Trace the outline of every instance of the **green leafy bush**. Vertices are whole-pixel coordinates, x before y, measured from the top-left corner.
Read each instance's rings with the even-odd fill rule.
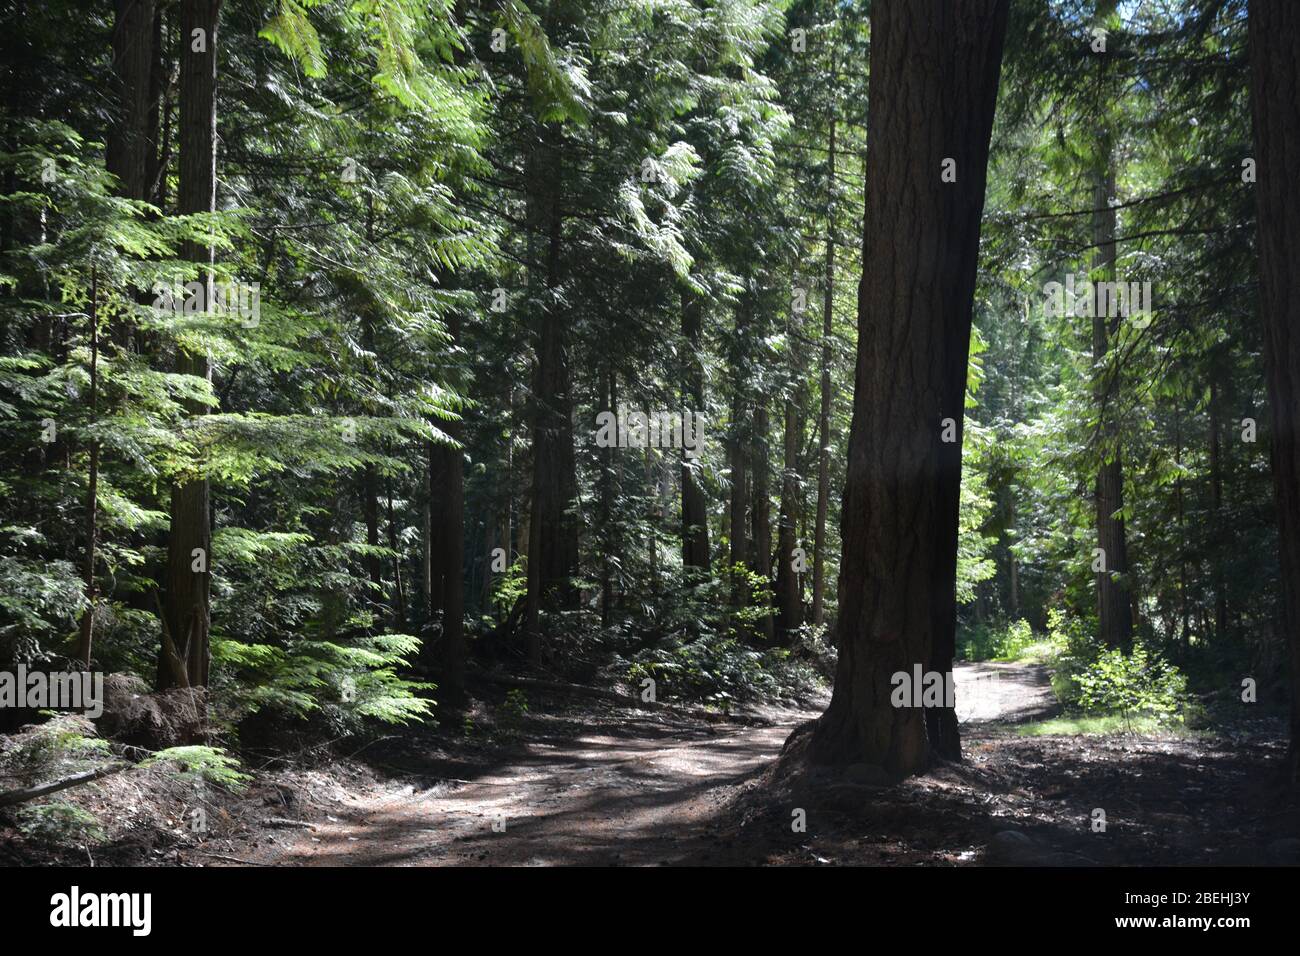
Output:
[[[979,624],[964,630],[960,636],[958,652],[960,659],[974,661],[1019,659],[1029,647],[1040,642],[1027,621],[1021,619],[1010,623],[998,622]]]
[[[1132,730],[1131,721],[1134,715],[1152,716],[1163,722],[1171,721],[1179,715],[1186,695],[1186,679],[1180,670],[1138,642],[1127,656],[1120,648],[1103,650],[1092,663],[1074,677],[1079,705],[1087,713],[1121,713]]]
[[[1114,714],[1122,716],[1131,731],[1134,717],[1145,716],[1166,724],[1182,717],[1187,701],[1187,683],[1185,675],[1145,642],[1138,640],[1127,654],[1121,649],[1104,647],[1083,621],[1054,608],[1049,614],[1049,640],[1057,652],[1053,662],[1053,687],[1059,699],[1069,708],[1095,715]]]
[[[195,745],[169,748],[151,755],[139,765],[146,769],[167,766],[183,781],[210,783],[238,793],[244,789],[251,777],[238,769],[238,761],[219,748]]]
[[[82,844],[102,842],[105,838],[104,830],[95,816],[82,808],[68,803],[55,802],[46,804],[28,805],[21,807],[17,814],[19,830],[27,837],[52,844]]]
[[[505,699],[499,710],[497,724],[503,734],[509,737],[517,736],[530,709],[526,693],[522,689],[516,688],[507,692]]]

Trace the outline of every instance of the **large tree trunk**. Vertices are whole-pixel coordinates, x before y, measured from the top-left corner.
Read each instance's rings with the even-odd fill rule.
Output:
[[[542,659],[541,611],[573,608],[576,596],[571,580],[578,570],[578,526],[570,510],[577,493],[570,370],[568,365],[566,328],[569,323],[554,296],[559,283],[562,228],[560,143],[548,142],[531,158],[529,216],[535,228],[544,225],[548,234],[544,303],[540,312],[533,400],[533,468],[525,614],[528,659],[536,666]],[[558,131],[548,130],[548,140],[558,139]]]
[[[956,5],[938,0],[875,0],[872,14],[865,222],[854,405],[842,515],[841,598],[837,629],[838,663],[832,701],[814,730],[810,756],[820,763],[868,763],[902,776],[922,771],[935,755],[952,758],[961,755],[953,708],[893,707],[891,676],[914,668],[950,673],[954,648],[961,435],[973,300],[988,152],[1009,0],[974,0]],[[956,420],[956,441],[943,442],[943,419]],[[945,159],[955,160],[956,182],[941,179]]]
[[[206,686],[208,680],[211,572],[209,486],[206,479],[197,479],[172,487],[164,612],[168,631],[182,652],[190,687]],[[217,31],[221,0],[183,0],[181,7],[180,156],[178,211],[182,214],[215,211]],[[206,303],[211,303],[213,247],[186,243],[181,249],[181,258],[205,265]],[[210,379],[211,371],[207,356],[182,353],[177,356],[177,372]],[[173,685],[169,667],[159,666],[160,683],[164,688]],[[190,414],[202,414],[202,406],[189,408]]]
[[[683,566],[707,574],[710,568],[707,503],[690,457],[683,452],[681,470],[681,506],[683,553]],[[703,426],[704,396],[703,374],[700,359],[702,320],[702,303],[699,297],[686,289],[682,294],[682,334],[685,347],[682,398],[684,415],[688,412],[695,416],[697,442]]]
[[[156,131],[156,112],[151,101],[152,83],[155,71],[155,0],[114,0],[115,17],[112,38],[113,68],[118,114],[108,136],[106,163],[108,170],[117,176],[122,185],[122,194],[131,199],[149,199],[153,184],[148,178],[152,167],[149,154],[156,153],[150,130]]]
[[[1257,197],[1260,262],[1260,292],[1269,392],[1273,415],[1272,461],[1279,530],[1282,614],[1290,655],[1291,691],[1291,733],[1288,760],[1289,779],[1294,785],[1300,760],[1300,196],[1295,189],[1295,157],[1300,155],[1300,62],[1295,54],[1300,47],[1300,6],[1289,0],[1251,0],[1249,11],[1249,36],[1252,79],[1252,107],[1258,174]]]
[[[819,453],[816,519],[814,537],[814,557],[812,593],[812,622],[814,626],[823,624],[824,613],[826,528],[830,489],[830,455],[831,371],[835,262],[835,214],[834,203],[836,144],[836,126],[832,120],[829,135],[828,160],[828,214],[823,299],[821,366],[820,373],[820,405],[818,421]]]
[[[1132,614],[1129,593],[1125,580],[1128,570],[1125,524],[1121,512],[1123,505],[1123,478],[1119,431],[1115,419],[1118,377],[1106,374],[1104,367],[1111,337],[1118,328],[1119,317],[1110,318],[1108,298],[1097,293],[1094,297],[1092,325],[1092,345],[1094,368],[1094,397],[1100,417],[1099,451],[1102,458],[1095,482],[1096,530],[1102,564],[1097,576],[1099,627],[1101,638],[1108,647],[1127,649],[1132,642]],[[1094,270],[1102,282],[1113,282],[1115,274],[1116,250],[1116,213],[1110,203],[1115,181],[1113,170],[1108,169],[1096,175],[1093,190],[1093,239],[1097,248]]]

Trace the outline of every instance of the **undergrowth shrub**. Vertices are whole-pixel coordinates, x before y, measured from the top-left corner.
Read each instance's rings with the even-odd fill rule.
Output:
[[[53,802],[42,804],[30,804],[20,807],[16,815],[20,832],[30,839],[52,844],[89,844],[100,843],[106,839],[106,834],[97,817],[85,809],[69,803]]]
[[[998,621],[977,623],[962,630],[958,643],[958,655],[960,659],[970,661],[1013,660],[1018,658],[1031,646],[1041,641],[1027,621],[1020,619],[1012,622]]]
[[[1181,720],[1188,702],[1186,676],[1158,651],[1142,640],[1135,640],[1130,651],[1105,647],[1082,620],[1053,609],[1049,614],[1050,640],[1056,651],[1053,663],[1053,688],[1064,705],[1087,714],[1119,714],[1131,731],[1135,717],[1150,717],[1161,723],[1170,723]]]

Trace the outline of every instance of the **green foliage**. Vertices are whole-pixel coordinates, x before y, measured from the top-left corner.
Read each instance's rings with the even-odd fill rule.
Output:
[[[1077,688],[1077,702],[1088,713],[1119,712],[1129,723],[1135,715],[1151,716],[1160,721],[1172,721],[1178,717],[1186,695],[1186,678],[1176,669],[1138,642],[1127,655],[1120,649],[1106,649],[1073,678]]]
[[[971,661],[985,661],[990,660],[1005,661],[1021,659],[1029,650],[1041,641],[1027,621],[1021,619],[1011,622],[992,622],[972,625],[961,629],[958,638],[958,652],[961,659]]]
[[[86,718],[79,715],[60,714],[42,724],[31,727],[15,738],[13,746],[0,750],[0,772],[17,779],[25,785],[33,785],[59,776],[80,772],[102,765],[104,758],[110,755],[109,742],[96,736],[93,724]]]
[[[398,670],[419,647],[419,640],[411,635],[384,634],[355,637],[351,643],[301,639],[289,640],[285,647],[214,640],[213,657],[236,673],[225,704],[234,720],[267,708],[302,719],[324,708],[341,719],[371,718],[389,724],[403,724],[423,719],[432,713],[433,701],[415,694],[435,689],[435,685],[399,677]]]
[[[1139,718],[1160,725],[1181,721],[1188,704],[1186,675],[1139,639],[1127,653],[1122,648],[1106,648],[1088,629],[1086,623],[1055,608],[1050,613],[1050,640],[1057,653],[1053,660],[1053,687],[1062,704],[1088,715],[1116,715],[1122,718],[1126,727],[1132,730]]]
[[[239,762],[220,748],[198,745],[167,748],[150,755],[139,766],[145,769],[164,769],[184,782],[212,784],[233,792],[243,792],[251,776],[239,770]]]
[[[40,804],[28,804],[17,809],[18,829],[29,838],[56,845],[72,844],[77,845],[101,843],[107,836],[97,817],[85,809],[69,803],[52,802]]]
[[[526,693],[521,689],[515,688],[508,691],[502,704],[498,710],[496,722],[499,732],[506,737],[512,738],[518,735],[527,716],[530,708]]]
[[[83,615],[93,611],[96,665],[154,678],[172,485],[205,478],[211,487],[212,711],[230,729],[255,713],[327,722],[334,731],[427,718],[434,688],[409,673],[445,630],[424,562],[462,580],[475,653],[516,664],[524,651],[517,614],[528,587],[526,550],[560,532],[547,521],[528,529],[537,475],[559,470],[577,545],[576,600],[541,610],[545,663],[574,675],[655,676],[671,696],[720,702],[784,693],[832,669],[825,633],[774,634],[773,594],[783,506],[811,563],[822,449],[829,449],[824,560],[827,622],[835,622],[842,492],[852,408],[869,64],[867,3],[856,0],[661,0],[456,4],[448,0],[283,0],[222,8],[217,213],[174,215],[178,168],[173,147],[153,203],[124,198],[102,155],[120,112],[101,90],[111,15],[56,1],[38,17],[4,19],[22,56],[4,68],[16,91],[0,144],[4,246],[0,261],[0,663],[65,660]],[[1015,3],[991,163],[966,385],[956,580],[961,648],[967,658],[1022,656],[1048,630],[1061,697],[1088,707],[1168,715],[1179,674],[1283,673],[1275,627],[1277,579],[1266,426],[1257,444],[1237,440],[1240,415],[1268,421],[1254,289],[1253,198],[1223,166],[1250,141],[1243,3],[1131,5],[1106,16],[1124,69],[1102,70],[1080,42],[1074,5]],[[1117,274],[1157,284],[1152,314],[1108,328],[1108,353],[1093,355],[1094,325],[1044,308],[1044,281],[1096,272],[1091,179],[1103,164],[1116,174]],[[587,425],[615,403],[649,410],[700,405],[708,435],[689,472],[705,498],[710,570],[683,566],[678,451],[595,448]],[[1141,656],[1116,657],[1095,645],[1096,473],[1106,461],[1122,463],[1130,562],[1116,578],[1133,597]],[[188,242],[215,247],[215,278],[260,283],[262,321],[247,327],[215,311],[165,309],[156,292],[200,277],[181,252]],[[573,425],[556,460],[538,459],[543,411]],[[464,500],[453,502],[434,460],[451,448],[464,472]],[[91,460],[97,460],[95,557],[84,580]],[[175,66],[175,4],[163,6],[164,66]],[[439,538],[444,508],[462,510],[462,547]],[[184,354],[210,356],[211,376],[176,371]],[[177,129],[176,97],[163,97],[162,129]],[[698,307],[699,334],[684,331],[688,306]],[[497,546],[507,551],[507,572],[489,566]],[[746,513],[732,527],[731,495]]]
[[[639,687],[642,679],[648,677],[655,681],[658,700],[701,701],[726,709],[746,701],[779,699],[817,684],[819,679],[807,663],[794,659],[788,649],[756,651],[737,638],[709,634],[675,646],[645,650],[637,654],[628,665],[626,673],[629,683]]]

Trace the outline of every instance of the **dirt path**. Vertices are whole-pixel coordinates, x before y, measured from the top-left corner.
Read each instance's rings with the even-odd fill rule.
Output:
[[[1044,665],[1021,662],[1002,663],[980,662],[958,664],[954,669],[957,714],[960,722],[976,724],[989,722],[1016,723],[1041,719],[1056,712],[1057,702],[1051,687],[1048,670]]]
[[[793,727],[817,715],[817,710],[768,709],[753,726],[717,725],[621,711],[573,735],[553,735],[530,741],[519,758],[474,774],[472,779],[450,779],[434,767],[416,783],[389,786],[345,800],[312,830],[282,835],[256,852],[255,861],[277,865],[650,865],[709,859],[721,840],[717,813],[734,793],[776,757]],[[955,669],[959,716],[964,722],[1023,719],[1050,709],[1051,695],[1044,668],[1030,664],[962,664]]]

